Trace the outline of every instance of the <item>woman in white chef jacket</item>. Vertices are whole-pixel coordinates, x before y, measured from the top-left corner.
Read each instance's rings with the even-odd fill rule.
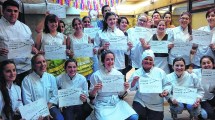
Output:
[[[130,84],[131,82],[131,86],[130,90],[138,90],[134,98],[133,105],[134,110],[138,113],[139,117],[139,120],[163,120],[164,116],[164,109],[163,105],[164,101],[163,97],[167,96],[167,92],[165,92],[169,89],[165,87],[166,81],[166,74],[162,69],[155,67],[154,66],[154,58],[155,58],[154,54],[152,50],[145,50],[142,55],[142,67],[135,71],[132,75],[129,81]],[[139,83],[140,77],[148,78],[149,80],[153,81],[153,79],[159,80],[161,84],[163,91],[162,93],[140,93],[139,89]]]
[[[208,46],[199,45],[196,52],[193,57],[192,62],[194,64],[194,68],[200,68],[200,62],[199,62],[202,56],[203,57],[205,55],[212,56],[210,57],[215,58],[214,53],[213,55],[213,51],[215,51],[215,8],[212,8],[206,12],[206,17],[208,24],[209,25],[200,28],[197,30],[202,30],[207,32],[211,32],[213,34],[211,44],[212,45]]]
[[[21,90],[19,86],[13,83],[16,79],[17,74],[16,71],[16,67],[14,62],[9,60],[8,60],[1,62],[0,67],[0,87],[0,115],[2,115],[2,118],[5,119],[10,119],[17,120],[21,119],[21,114],[20,116],[19,110],[18,108],[23,105],[21,95]]]
[[[105,19],[103,30],[98,31],[97,35],[96,35],[94,43],[96,48],[98,49],[98,54],[105,50],[109,50],[110,43],[109,42],[109,38],[117,36],[125,36],[123,32],[121,30],[116,27],[116,14],[112,12],[107,12],[104,19]],[[128,44],[127,46],[123,46],[129,49],[125,50],[112,50],[112,52],[116,55],[115,58],[115,63],[114,68],[122,72],[122,71],[125,67],[125,57],[124,55],[128,50],[129,52],[132,47],[132,44],[126,40],[125,42],[129,43]]]
[[[201,117],[204,119],[209,119],[214,120],[215,118],[215,113],[214,109],[215,105],[215,85],[201,82],[205,92],[201,102],[200,101],[201,107],[203,110],[201,112]],[[197,69],[193,69],[192,72],[196,74],[199,77],[197,78],[202,78],[202,70],[205,69],[214,69],[214,59],[210,56],[203,56],[200,60],[200,62],[201,68]]]
[[[184,12],[180,15],[179,22],[180,25],[179,26],[172,29],[174,40],[173,42],[188,42],[193,38],[191,37],[192,33],[191,22],[192,18],[190,17],[192,17],[190,13],[188,12]],[[169,66],[170,72],[173,72],[172,65],[174,58],[179,57],[183,57],[185,59],[186,65],[186,69],[188,69],[190,64],[191,64],[190,57],[190,55],[189,56],[181,55],[177,56],[173,54],[170,51],[169,58]],[[190,53],[190,51],[186,51],[188,52]]]
[[[57,91],[58,91],[55,77],[53,75],[46,72],[47,66],[46,60],[44,56],[41,54],[36,54],[36,55],[32,57],[31,61],[32,69],[32,73],[26,76],[22,82],[22,96],[24,104],[28,104],[42,98],[46,100],[50,113],[51,117],[56,120],[64,120],[64,119],[60,111],[57,107],[58,99]]]
[[[200,113],[200,101],[202,100],[204,93],[204,91],[200,81],[198,77],[193,73],[191,74],[186,71],[185,70],[185,66],[186,64],[184,59],[180,57],[179,58],[175,58],[173,61],[173,66],[174,72],[171,73],[167,75],[168,85],[171,86],[171,89],[169,89],[168,94],[169,92],[168,101],[170,104],[170,108],[172,115],[173,119],[177,117],[177,114],[183,113],[181,112],[185,109],[187,109],[189,111],[190,115],[191,118],[195,117],[196,118]],[[192,88],[196,88],[197,90],[197,97],[194,103],[192,104],[187,104],[176,101],[178,100],[173,98],[173,88],[176,86],[187,87]]]
[[[118,75],[122,75],[122,73],[117,70],[114,68],[113,68],[115,60],[115,56],[114,53],[108,50],[107,51],[103,51],[101,55],[101,62],[103,63],[103,67],[99,70],[94,73],[91,77],[90,96],[91,98],[95,97],[94,100],[95,106],[94,104],[95,110],[95,115],[98,120],[138,120],[138,116],[134,110],[130,107],[128,103],[123,100],[120,99],[119,96],[120,93],[116,92],[103,92],[101,91],[102,87],[102,83],[103,79],[101,79],[105,76]],[[126,91],[129,87],[129,83],[125,81],[124,86],[124,87]]]
[[[82,75],[78,73],[77,72],[77,63],[75,59],[68,59],[65,63],[64,68],[66,72],[58,76],[57,79],[58,88],[63,89],[79,89],[84,92],[80,95],[80,97],[78,98],[80,98],[82,102],[87,102],[88,86],[88,84],[86,78]],[[67,120],[75,120],[75,114],[78,119],[83,120],[87,118],[84,118],[82,109],[82,105],[75,105],[73,106],[63,107],[62,112],[63,110],[64,119]]]

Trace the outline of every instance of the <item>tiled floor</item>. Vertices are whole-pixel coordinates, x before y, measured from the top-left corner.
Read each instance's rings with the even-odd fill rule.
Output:
[[[164,107],[164,120],[172,120],[171,115],[169,111],[169,107],[168,103],[165,102]],[[134,91],[129,91],[128,95],[123,99],[126,101],[131,105],[132,105],[133,99],[134,96],[136,92]],[[183,111],[183,113],[178,115],[178,119],[176,120],[189,120],[189,113],[187,111]],[[134,71],[134,69],[133,69],[127,73],[126,78],[128,80],[130,76]],[[86,119],[88,120],[96,120],[95,116],[93,114]]]

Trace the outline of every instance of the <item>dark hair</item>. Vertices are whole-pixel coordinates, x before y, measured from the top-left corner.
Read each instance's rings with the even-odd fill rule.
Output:
[[[166,26],[167,26],[167,24],[166,20],[162,19],[161,18],[158,22],[158,24],[162,21],[164,21]]]
[[[123,19],[124,19],[128,22],[126,23],[129,24],[129,22],[127,18],[123,16],[118,19],[118,24],[120,24],[122,20]]]
[[[192,16],[190,12],[184,12],[179,16],[182,17],[184,15],[188,15],[189,17],[190,23],[188,25],[188,32],[191,36],[192,34],[192,28],[191,24]],[[180,17],[180,19],[181,19],[181,18]]]
[[[107,31],[108,27],[107,21],[108,17],[114,15],[115,16],[117,15],[113,12],[107,12],[104,18],[103,26],[103,30],[101,31]]]
[[[74,59],[69,59],[65,62],[64,67],[65,70],[66,68],[70,62],[74,62],[76,65],[77,67],[77,61]]]
[[[106,5],[102,6],[101,13],[102,11],[102,15],[104,13],[104,9],[107,7],[111,7],[109,5]]]
[[[206,19],[210,13],[214,12],[215,14],[215,8],[213,8],[209,9],[206,13]]]
[[[200,60],[200,66],[202,62],[202,61],[204,58],[208,58],[212,63],[214,66],[214,59],[210,56],[204,55],[206,56],[203,56]]]
[[[43,56],[44,58],[44,55],[39,53],[35,55],[34,55],[31,60],[31,64],[32,70],[34,70],[35,62],[36,58],[39,56]]]
[[[101,54],[101,62],[104,63],[105,58],[107,54],[112,54],[114,57],[115,59],[115,56],[113,52],[109,50],[104,50]]]
[[[89,16],[85,16],[82,18],[82,22],[85,22],[83,21],[87,18],[89,18],[89,19],[91,23],[91,18]]]
[[[14,64],[15,68],[16,67],[15,63],[13,61],[9,60],[4,60],[6,61],[2,61],[0,64],[0,80],[1,78],[0,83],[0,89],[2,93],[2,94],[5,104],[3,108],[3,110],[5,114],[8,119],[11,117],[13,117],[12,101],[11,100],[8,89],[7,88],[7,83],[3,74],[3,72],[5,68],[6,65],[10,64]]]
[[[80,18],[74,18],[72,21],[72,27],[76,26],[75,25],[75,21],[78,20],[82,25],[82,22]]]
[[[161,14],[156,10],[155,10],[152,15],[152,17],[153,19],[153,15],[156,13],[158,13],[161,18]]]
[[[50,33],[49,27],[48,26],[48,22],[52,22],[50,23],[54,22],[58,22],[58,26],[57,31],[60,32],[61,32],[59,24],[60,24],[59,19],[56,15],[52,14],[50,14],[46,16],[44,24],[44,32],[46,33]]]
[[[171,18],[171,20],[170,24],[172,24],[172,13],[170,11],[166,11],[163,15],[163,20],[165,18],[166,14],[170,14]]]
[[[186,65],[186,64],[185,60],[181,57],[176,57],[173,61],[173,67],[175,63],[175,62],[179,61],[183,61],[185,65]]]
[[[59,23],[63,23],[64,27],[66,26],[64,22],[65,21],[59,20]]]
[[[7,0],[3,3],[2,8],[3,8],[3,12],[8,6],[14,6],[18,8],[19,10],[19,5],[16,1],[12,0]]]

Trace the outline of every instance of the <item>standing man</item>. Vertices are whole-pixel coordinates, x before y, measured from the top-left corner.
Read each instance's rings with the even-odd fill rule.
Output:
[[[10,0],[8,0],[4,2],[2,6],[3,10],[3,15],[0,20],[0,61],[7,59],[8,53],[12,52],[9,50],[8,49],[8,45],[15,42],[32,43],[33,46],[34,42],[32,38],[32,33],[29,27],[23,23],[18,20],[19,10],[19,5],[16,1]],[[31,56],[29,55],[28,57],[24,58],[15,58],[13,59],[15,63],[17,68],[18,80],[19,80],[17,84],[20,85],[23,78],[27,75],[31,68],[31,66],[30,62]],[[25,54],[26,51],[32,51],[33,53],[37,53],[38,51],[34,48],[36,47],[32,47],[32,49],[27,49],[23,51],[19,54]]]
[[[152,28],[157,28],[158,22],[159,22],[161,18],[161,14],[157,11],[154,11],[152,15],[153,22],[154,22],[152,26]]]
[[[101,13],[102,11],[103,20],[99,20],[97,23],[97,25],[102,31],[103,28],[104,18],[107,12],[111,12],[111,7],[110,9],[109,5],[104,5],[101,10],[102,10]]]

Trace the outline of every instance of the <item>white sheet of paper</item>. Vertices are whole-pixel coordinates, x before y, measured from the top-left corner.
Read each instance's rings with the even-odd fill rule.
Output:
[[[144,41],[149,41],[153,35],[154,33],[153,32],[154,28],[153,30],[151,29],[146,28],[142,27],[135,27],[134,32],[134,33],[136,36],[134,37],[142,38],[146,40]]]
[[[53,4],[49,3],[47,6],[47,10],[51,13],[49,14],[54,14],[60,18],[66,18],[66,6],[65,6],[58,4]]]
[[[162,88],[162,80],[158,80],[150,78],[140,77],[138,81],[139,83],[139,92],[142,93],[162,93],[163,89]]]
[[[128,47],[127,42],[127,36],[112,36],[114,37],[110,37],[108,40],[110,41],[108,41],[110,44],[109,49],[112,50],[121,50],[126,51]]]
[[[33,43],[29,41],[23,42],[18,42],[13,41],[9,42],[4,42],[6,43],[0,42],[0,47],[8,49],[8,51],[9,51],[7,56],[5,56],[6,59],[10,59],[21,58],[30,58],[31,56],[32,44]],[[4,46],[6,47],[3,47]]]
[[[20,105],[19,110],[23,119],[28,120],[37,120],[40,116],[44,117],[50,115],[46,100],[42,98],[38,100],[23,106],[21,106]]]
[[[170,42],[166,41],[151,41],[149,42],[150,46],[150,49],[155,53],[168,53],[168,43]]]
[[[100,29],[101,28],[84,28],[84,33],[88,34],[92,40],[92,38],[95,38],[96,34]]]
[[[202,69],[202,81],[201,79],[202,84],[207,84],[213,86],[215,85],[215,70],[213,69]]]
[[[191,88],[178,86],[174,86],[173,89],[173,100],[175,99],[177,101],[183,103],[190,104],[194,104],[197,98],[197,89],[195,88]]]
[[[83,103],[80,98],[81,93],[82,95],[82,90],[77,88],[75,89],[64,89],[58,90],[59,103],[59,107],[64,107],[68,106],[77,105],[83,104]]]
[[[88,44],[73,44],[73,48],[74,56],[77,57],[93,57],[93,44],[89,43],[91,44],[86,43]]]
[[[105,92],[120,92],[124,91],[124,76],[122,75],[113,75],[109,76],[103,76],[102,85],[102,90],[100,91]]]
[[[192,38],[193,38],[191,42],[196,44],[208,46],[211,44],[213,34],[210,32],[203,31],[199,30],[193,30],[192,33]]]
[[[53,60],[62,59],[66,59],[66,45],[45,45],[44,48],[45,54],[45,58],[48,60]]]
[[[176,57],[190,56],[190,51],[192,47],[192,43],[186,42],[174,42],[173,45],[174,43],[174,47],[170,50],[170,54]]]

